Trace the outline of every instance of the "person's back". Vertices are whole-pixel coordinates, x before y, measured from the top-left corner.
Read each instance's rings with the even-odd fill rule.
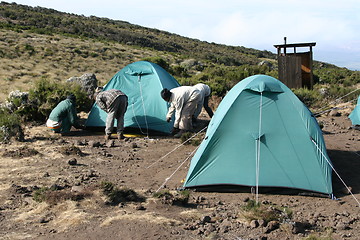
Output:
[[[205,84],[201,83],[199,83],[193,86],[193,87],[199,90],[203,96],[203,97],[210,96],[211,92],[211,90],[209,86]]]
[[[83,128],[78,121],[78,119],[76,109],[76,97],[72,94],[70,94],[66,99],[62,101],[52,110],[46,123],[47,127],[51,129],[56,132],[66,133],[70,132],[71,127],[74,126],[74,127],[79,129]]]
[[[179,86],[181,87],[174,88],[169,91],[173,94],[173,95],[170,100],[171,102],[175,104],[178,103],[183,103],[189,100],[190,97],[196,89],[190,86]]]
[[[95,98],[97,104],[100,108],[106,112],[109,112],[109,109],[110,107],[119,96],[127,96],[123,92],[117,89],[109,89],[111,90],[102,91],[97,94]]]
[[[73,103],[68,99],[64,99],[66,100],[61,101],[51,112],[48,118],[54,121],[60,122],[70,114],[72,113],[73,109],[75,109],[75,107]]]

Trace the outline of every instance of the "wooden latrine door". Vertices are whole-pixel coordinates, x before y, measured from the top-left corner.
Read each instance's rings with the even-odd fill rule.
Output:
[[[292,55],[286,55],[284,56],[279,56],[278,61],[279,67],[278,65],[279,71],[279,80],[284,83],[287,87],[292,88],[300,88],[301,86],[301,58],[300,56]]]
[[[297,88],[306,87],[310,89],[312,88],[313,84],[312,72],[311,65],[311,52],[306,52],[304,53],[298,53],[294,54],[294,53],[283,55],[278,57],[279,71],[279,80],[283,83],[290,88]]]

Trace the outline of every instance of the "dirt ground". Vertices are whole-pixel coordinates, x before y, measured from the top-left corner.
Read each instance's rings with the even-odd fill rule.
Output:
[[[337,113],[331,112],[318,118],[323,128],[328,153],[338,173],[333,173],[333,187],[336,200],[321,196],[308,194],[283,192],[264,192],[259,195],[260,203],[268,208],[291,209],[292,215],[280,221],[249,220],[244,212],[244,206],[255,197],[250,188],[237,192],[190,192],[188,204],[178,204],[171,199],[154,197],[154,191],[168,189],[173,195],[174,199],[186,175],[192,152],[197,148],[191,144],[181,145],[181,140],[170,137],[148,136],[131,136],[126,140],[114,140],[112,144],[106,144],[101,133],[82,131],[72,136],[59,136],[50,132],[43,126],[28,126],[25,130],[25,142],[13,142],[1,145],[0,150],[0,239],[189,239],[304,239],[310,236],[320,239],[360,239],[360,208],[357,200],[360,200],[360,131],[350,128],[351,124],[348,118],[349,110]],[[111,183],[119,188],[132,189],[143,198],[112,204],[104,194],[101,187],[104,182]],[[43,201],[34,201],[36,194],[45,187],[51,188],[56,194]],[[205,127],[209,120],[202,117],[198,129]],[[350,194],[337,175],[338,174],[354,195]],[[67,200],[66,195],[73,197]]]

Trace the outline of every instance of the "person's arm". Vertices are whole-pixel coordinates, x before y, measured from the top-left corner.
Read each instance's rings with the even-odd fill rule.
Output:
[[[80,123],[79,125],[79,120],[77,116],[76,107],[73,105],[71,105],[69,114],[68,115],[70,124],[76,128],[78,129],[81,128]]]
[[[99,95],[96,97],[96,103],[100,108],[106,112],[107,112],[107,107],[105,103],[106,102],[106,98],[105,100],[104,98],[101,94],[97,94]]]
[[[206,96],[204,99],[204,105],[203,103],[204,108],[208,114],[211,119],[213,115],[213,113],[212,109],[208,106],[209,96]]]
[[[175,112],[174,128],[179,128],[179,125],[181,117],[182,110],[184,103],[184,98],[183,96],[181,97],[175,100],[178,100],[174,102]]]
[[[167,113],[166,117],[167,121],[169,118],[170,120],[175,110],[175,107],[173,103],[171,103],[169,109],[168,108],[168,113]]]

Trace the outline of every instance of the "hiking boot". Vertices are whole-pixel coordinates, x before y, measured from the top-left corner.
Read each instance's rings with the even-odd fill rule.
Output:
[[[106,134],[104,137],[106,141],[110,140],[111,136],[111,135]]]
[[[119,139],[117,140],[121,140],[125,139],[125,135],[124,137],[123,133],[118,133],[117,138]]]
[[[183,134],[187,132],[188,131],[181,129],[183,130],[181,130],[173,136],[176,138],[180,138]]]

